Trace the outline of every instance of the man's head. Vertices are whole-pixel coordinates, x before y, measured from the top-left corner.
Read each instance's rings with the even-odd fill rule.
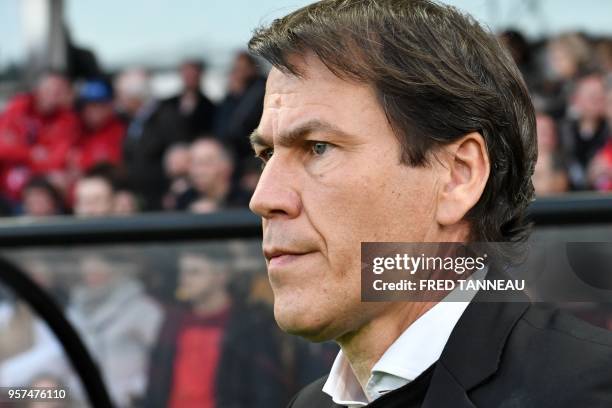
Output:
[[[182,63],[180,67],[180,74],[184,89],[190,91],[200,91],[200,83],[204,68],[203,62],[195,60],[187,60]]]
[[[115,81],[114,86],[116,93],[115,102],[118,109],[123,112],[132,116],[136,114],[141,108],[151,97],[151,89],[149,75],[144,69],[134,68],[122,72]]]
[[[48,216],[61,214],[62,208],[62,197],[58,190],[44,177],[37,177],[30,180],[24,187],[22,195],[24,214],[30,216]]]
[[[391,304],[360,303],[360,243],[367,241],[515,241],[525,238],[524,211],[533,196],[532,176],[536,155],[534,111],[516,66],[491,35],[483,31],[477,23],[449,7],[440,6],[427,1],[383,0],[373,1],[339,0],[317,2],[257,31],[250,43],[251,51],[274,65],[268,79],[262,119],[252,138],[256,154],[267,162],[251,202],[251,209],[263,217],[263,245],[275,298],[275,316],[282,329],[318,340],[336,338],[348,334],[395,307]]]
[[[195,141],[190,148],[189,171],[189,176],[194,188],[200,193],[205,195],[209,194],[213,194],[227,186],[230,180],[233,169],[232,159],[229,153],[220,142],[211,138],[204,138]]]
[[[257,77],[258,73],[256,61],[252,56],[245,52],[239,52],[235,57],[229,76],[229,86],[230,92],[237,93],[242,93],[253,79]]]
[[[543,153],[548,154],[553,153],[557,147],[558,141],[556,126],[554,120],[549,115],[542,113],[538,113],[536,117],[536,125],[538,146],[538,150],[541,156]]]
[[[114,114],[113,101],[113,92],[111,86],[103,80],[87,80],[81,87],[79,91],[78,104],[80,111],[80,117],[85,127],[91,130],[98,130],[108,123]]]
[[[219,244],[214,246],[221,251],[213,255],[210,251],[198,250],[185,250],[181,255],[179,259],[179,279],[177,291],[177,297],[181,300],[196,303],[204,303],[212,297],[220,292],[226,292],[226,286],[230,271],[228,267],[228,263],[230,259],[226,249],[223,249]]]
[[[62,109],[70,109],[72,102],[72,91],[70,82],[66,76],[59,72],[55,72],[51,71],[44,74],[39,80],[35,90],[35,94],[36,108],[38,112],[43,115],[50,115]]]
[[[570,80],[574,78],[587,68],[592,58],[592,52],[588,42],[582,35],[575,33],[564,33],[550,40],[547,46],[547,57],[548,63],[554,75],[562,80]]]
[[[189,171],[190,153],[190,146],[184,143],[178,143],[169,147],[164,154],[164,168],[166,176],[171,180],[187,176]]]
[[[115,202],[115,192],[112,177],[103,169],[94,168],[82,178],[78,180],[75,186],[75,197],[74,214],[80,216],[107,216],[113,214]]]
[[[572,104],[572,108],[579,119],[588,120],[600,120],[605,117],[606,105],[605,83],[603,78],[597,74],[592,74],[583,77],[578,80],[571,99]]]

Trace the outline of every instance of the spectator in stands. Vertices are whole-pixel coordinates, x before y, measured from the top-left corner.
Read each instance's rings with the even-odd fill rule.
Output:
[[[144,406],[151,408],[214,408],[216,397],[215,387],[223,334],[231,311],[231,303],[226,287],[228,281],[230,254],[226,245],[220,244],[205,249],[201,248],[194,250],[186,249],[179,257],[179,279],[176,297],[185,304],[168,312],[156,345],[153,350],[146,402]]]
[[[114,181],[112,177],[106,169],[107,168],[95,167],[77,181],[75,188],[75,198],[74,211],[75,215],[84,217],[99,216],[107,216],[113,214],[115,202]]]
[[[549,40],[547,50],[547,60],[548,66],[554,77],[555,81],[547,91],[548,95],[545,110],[552,115],[554,119],[559,119],[566,115],[566,104],[572,92],[576,80],[591,68],[590,65],[593,59],[591,46],[587,40],[581,35],[577,33],[566,33]]]
[[[586,172],[590,162],[606,143],[609,136],[609,130],[605,117],[605,90],[603,78],[597,74],[590,74],[579,79],[570,100],[569,118],[561,126],[561,143],[569,162],[568,167],[571,184],[574,189],[587,189],[591,187],[588,182]]]
[[[163,208],[167,210],[173,210],[177,208],[177,199],[189,189],[189,174],[190,158],[189,145],[184,143],[180,143],[172,146],[167,150],[164,159],[164,168],[166,177],[169,181],[169,188],[163,199]]]
[[[589,167],[589,180],[594,189],[600,191],[612,191],[612,77],[608,77],[606,99],[606,115],[608,127],[608,136],[606,145],[602,149],[593,159]]]
[[[81,127],[81,134],[77,142],[72,148],[70,159],[78,175],[87,171],[97,164],[102,163],[120,164],[122,159],[122,144],[126,129],[124,124],[114,112],[112,90],[109,84],[102,80],[87,80],[80,88],[78,103],[78,108]]]
[[[568,190],[569,184],[564,160],[559,149],[556,127],[555,123],[551,117],[544,114],[540,113],[536,115],[536,120],[538,147],[538,157],[532,179],[537,196],[542,196],[561,193]]]
[[[118,78],[115,86],[117,107],[123,114],[128,122],[127,134],[124,143],[124,156],[127,173],[130,178],[130,183],[143,199],[143,210],[148,211],[161,209],[163,194],[168,190],[168,182],[165,177],[163,166],[163,157],[168,147],[177,142],[183,142],[189,139],[188,133],[182,125],[182,120],[171,109],[159,109],[159,103],[151,96],[148,73],[137,68],[123,72]]]
[[[37,217],[59,215],[64,213],[64,205],[62,196],[58,191],[46,178],[40,176],[30,179],[23,189],[22,197],[23,205],[22,211],[23,215]]]
[[[137,214],[140,210],[140,206],[137,194],[131,189],[127,187],[120,187],[115,190],[113,204],[113,214],[122,216],[131,215]]]
[[[177,199],[177,209],[181,210],[192,209],[201,212],[213,211],[218,208],[226,208],[247,206],[251,195],[232,184],[233,163],[231,155],[219,141],[211,138],[195,140],[190,149],[190,161],[189,174],[191,187]]]
[[[148,367],[148,357],[164,316],[158,304],[145,293],[143,285],[133,277],[135,266],[131,254],[97,252],[83,254],[80,262],[81,282],[72,292],[67,314],[100,367],[111,396],[117,407],[132,407],[134,401],[142,396],[145,390]]]
[[[180,94],[167,100],[163,104],[164,108],[173,110],[175,115],[183,122],[182,126],[186,129],[190,141],[195,139],[199,135],[212,132],[213,124],[216,106],[202,93],[200,85],[204,71],[204,62],[195,60],[187,60],[182,63],[180,67],[180,76],[183,84],[183,88]]]
[[[49,72],[41,77],[33,93],[17,96],[10,101],[5,111],[0,117],[0,187],[7,197],[16,202],[20,199],[21,190],[32,175],[45,175],[60,188],[64,187],[67,167],[66,155],[78,136],[78,120],[71,108],[72,95],[71,86],[68,80],[63,74],[56,72]]]
[[[236,55],[229,75],[228,88],[228,93],[217,109],[217,116],[215,122],[215,135],[234,152],[236,159],[236,166],[235,179],[239,179],[243,172],[243,163],[245,159],[253,156],[248,140],[249,135],[257,127],[263,108],[263,100],[265,89],[265,80],[259,73],[255,59],[246,52],[241,52]]]
[[[608,75],[612,75],[612,39],[608,38],[602,38],[597,42],[595,49],[595,54],[597,62],[597,66],[600,71]]]

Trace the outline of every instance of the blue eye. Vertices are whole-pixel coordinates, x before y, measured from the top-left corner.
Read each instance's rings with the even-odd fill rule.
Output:
[[[271,158],[273,154],[273,149],[269,148],[267,148],[263,150],[256,155],[261,161],[262,159],[262,166],[266,164]]]
[[[328,143],[322,142],[314,142],[311,147],[312,151],[315,155],[321,155],[325,153],[329,147],[330,146]]]
[[[272,151],[274,150],[269,148],[262,152],[263,159],[266,161],[268,161],[272,156],[274,151]]]

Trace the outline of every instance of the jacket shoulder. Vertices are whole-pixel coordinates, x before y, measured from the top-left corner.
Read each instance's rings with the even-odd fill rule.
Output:
[[[612,375],[609,370],[612,365],[612,333],[583,321],[566,312],[544,306],[532,305],[518,321],[510,336],[501,358],[498,374],[490,383],[493,387],[487,391],[497,388],[497,399],[501,393],[506,395],[505,403],[499,406],[544,407],[571,407],[578,406],[601,407],[612,406]]]
[[[567,312],[544,305],[532,305],[519,321],[519,323],[525,330],[530,331],[532,336],[549,338],[555,344],[585,348],[590,352],[603,355],[612,356],[612,332],[592,325],[589,323],[574,316]]]

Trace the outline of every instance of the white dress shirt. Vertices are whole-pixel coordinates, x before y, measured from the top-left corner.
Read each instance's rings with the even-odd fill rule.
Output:
[[[451,292],[445,299],[434,306],[409,326],[385,352],[371,370],[371,374],[365,388],[362,388],[342,350],[338,353],[322,391],[330,395],[336,404],[345,405],[350,408],[363,407],[388,392],[399,388],[412,381],[438,360],[455,326],[477,291],[466,295],[464,290],[463,297],[467,301],[446,301],[457,293]],[[486,268],[473,274],[472,279],[482,279],[486,273]]]

